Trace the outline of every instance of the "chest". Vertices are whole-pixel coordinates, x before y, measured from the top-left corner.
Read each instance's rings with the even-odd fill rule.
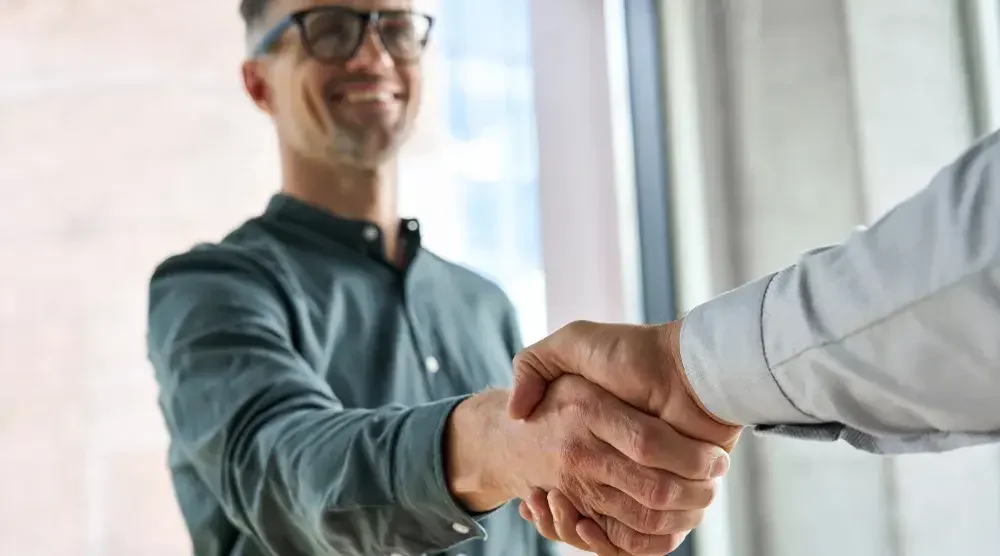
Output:
[[[301,325],[297,348],[313,369],[324,378],[346,407],[376,407],[394,403],[410,405],[479,391],[488,387],[510,386],[512,353],[503,317],[489,297],[455,287],[446,280],[372,280],[369,276],[342,272],[305,297],[309,302],[299,308]]]

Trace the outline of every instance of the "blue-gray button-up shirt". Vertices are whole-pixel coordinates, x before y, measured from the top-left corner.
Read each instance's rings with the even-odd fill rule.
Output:
[[[404,220],[400,237],[406,262],[402,270],[385,259],[380,231],[369,223],[344,220],[286,196],[277,195],[262,216],[251,219],[218,244],[202,245],[166,260],[155,270],[150,287],[148,349],[160,388],[159,400],[171,438],[169,462],[182,512],[199,556],[441,554],[476,556],[550,556],[557,551],[509,504],[485,516],[472,516],[455,502],[446,484],[441,438],[451,410],[472,391],[511,384],[511,360],[521,346],[515,315],[507,296],[494,284],[421,248],[418,222]]]

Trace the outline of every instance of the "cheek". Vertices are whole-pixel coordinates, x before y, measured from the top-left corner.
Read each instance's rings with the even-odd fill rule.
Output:
[[[407,111],[410,115],[415,117],[421,110],[423,94],[423,89],[422,84],[419,78],[410,78],[409,95],[409,99]]]
[[[306,86],[302,86],[299,91],[300,107],[302,114],[310,122],[317,126],[326,127],[326,104],[321,94],[316,93],[313,88]]]

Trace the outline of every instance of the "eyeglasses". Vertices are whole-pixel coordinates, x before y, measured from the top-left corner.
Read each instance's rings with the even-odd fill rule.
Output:
[[[410,62],[419,58],[427,43],[434,18],[427,15],[408,11],[377,11],[365,12],[333,6],[313,8],[296,12],[285,17],[264,35],[252,53],[252,57],[259,57],[271,51],[284,33],[293,26],[298,27],[304,47],[309,55],[319,61],[327,63],[345,62],[356,56],[370,28],[375,31],[383,47],[390,56],[397,61]]]

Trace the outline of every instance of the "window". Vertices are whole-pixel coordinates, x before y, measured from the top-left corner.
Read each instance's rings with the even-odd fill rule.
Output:
[[[429,248],[496,281],[508,293],[519,313],[525,342],[531,343],[545,335],[544,277],[542,271],[536,150],[529,35],[528,0],[438,0],[433,8],[437,21],[427,64],[428,79],[425,88],[425,113],[415,140],[402,164],[400,178],[402,210],[421,219]]]

